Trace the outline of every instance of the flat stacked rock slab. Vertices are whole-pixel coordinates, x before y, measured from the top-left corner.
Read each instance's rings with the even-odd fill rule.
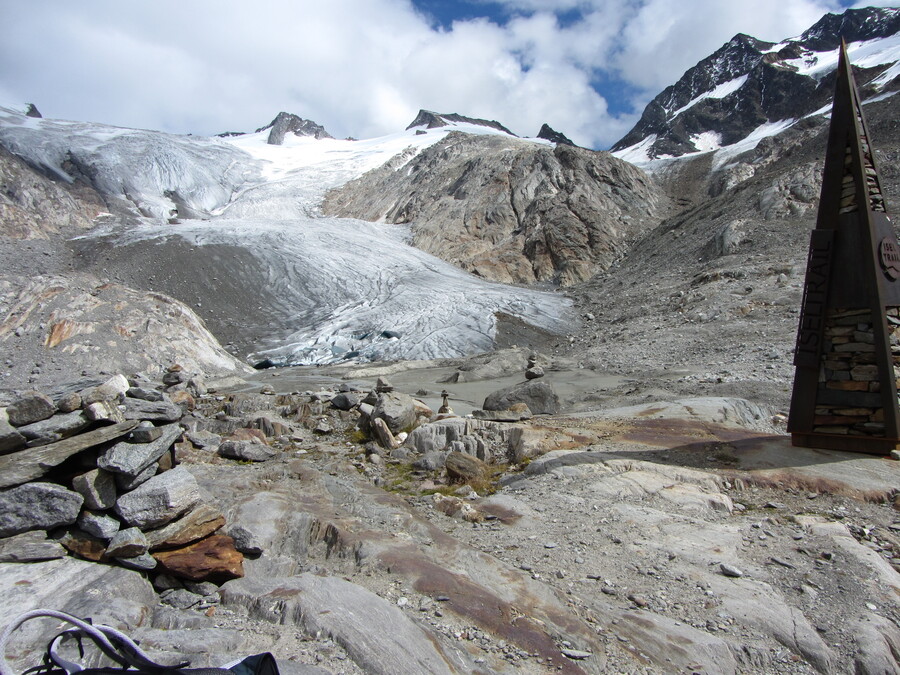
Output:
[[[137,426],[136,420],[106,427],[102,427],[71,438],[66,439],[37,448],[24,450],[9,454],[0,457],[0,489],[22,484],[39,478],[71,457],[86,450],[123,436]]]

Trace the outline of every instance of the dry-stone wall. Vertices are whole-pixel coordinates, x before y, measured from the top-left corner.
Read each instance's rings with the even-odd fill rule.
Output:
[[[867,309],[839,309],[830,312],[826,320],[824,347],[813,429],[818,433],[880,437],[885,436],[885,413],[880,392],[881,386],[875,351],[875,343],[871,312]],[[895,382],[900,386],[900,308],[893,307],[886,309]]]
[[[871,313],[868,309],[838,310],[828,313],[824,335],[823,367],[820,376],[814,431],[831,434],[884,436],[884,411],[881,401],[878,367],[876,363],[874,334]]]
[[[167,371],[160,386],[140,376],[115,375],[101,385],[52,397],[36,391],[22,393],[0,410],[0,562],[30,562],[73,555],[83,559],[146,571],[155,570],[183,580],[220,582],[242,576],[242,557],[231,538],[216,533],[226,522],[221,512],[203,500],[199,485],[188,469],[177,464],[175,449],[186,431],[182,423],[185,414],[206,391],[201,378],[193,378],[176,366]]]

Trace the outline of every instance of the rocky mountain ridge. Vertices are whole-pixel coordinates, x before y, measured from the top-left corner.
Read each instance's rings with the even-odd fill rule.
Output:
[[[775,45],[740,33],[714,53],[691,68],[675,83],[653,99],[634,128],[613,146],[613,151],[635,160],[677,156],[734,144],[764,130],[767,125],[782,128],[827,106],[832,93],[836,53],[842,36],[848,43],[863,97],[890,93],[898,90],[898,69],[895,65],[900,59],[896,37],[900,27],[900,10],[888,8],[847,9],[842,15],[828,14],[800,36]]]
[[[281,342],[280,363],[402,356],[408,343],[432,357],[452,343],[442,337],[438,344],[419,341],[418,319],[437,320],[441,314],[416,312],[416,320],[377,317],[365,295],[369,279],[353,279],[360,292],[338,297],[332,290],[351,288],[333,266],[310,260],[308,242],[322,240],[324,231],[387,238],[385,251],[399,249],[404,238],[484,278],[519,283],[579,284],[604,271],[586,287],[601,289],[609,278],[646,277],[647,251],[658,249],[661,236],[690,225],[672,252],[685,266],[670,272],[679,278],[707,274],[713,261],[740,252],[767,223],[811,216],[817,189],[814,145],[821,141],[822,117],[813,115],[740,154],[740,144],[678,160],[655,160],[653,181],[603,153],[511,137],[506,131],[457,114],[449,127],[416,128],[385,141],[304,140],[271,147],[264,131],[221,141],[28,118],[21,112],[4,116],[2,143],[18,154],[19,183],[25,167],[67,191],[95,200],[92,222],[103,225],[92,238],[79,238],[77,256],[63,255],[70,268],[96,276],[96,287],[113,280],[186,301],[230,346],[246,355],[264,339],[266,347],[253,355],[261,361]],[[515,300],[488,300],[484,316],[452,322],[473,329],[469,344],[489,349]],[[561,330],[565,322],[545,297],[515,290],[509,294],[529,297],[515,321],[541,322],[536,332]],[[204,287],[179,282],[173,267],[188,261],[195,247],[217,247],[214,258],[200,257],[196,269]],[[835,26],[857,19],[857,38],[886,32],[882,14],[848,13]],[[339,224],[320,218],[320,203],[326,211],[400,223],[403,228]],[[745,36],[724,51],[758,55],[761,43]],[[825,44],[830,18],[804,34],[812,47]],[[300,267],[278,257],[290,247],[247,242],[297,242]],[[402,307],[407,286],[388,284],[380,297]],[[753,254],[770,267],[785,268],[768,261],[771,238],[767,233]],[[307,141],[329,148],[314,160],[299,159]],[[235,302],[248,273],[260,293]],[[225,300],[208,290],[224,284],[235,291]],[[129,152],[144,158],[120,175]],[[421,300],[456,297],[455,293],[425,292]],[[786,235],[791,242],[801,242],[789,255],[802,256],[802,238]],[[894,104],[890,97],[870,105],[888,111]],[[792,48],[789,41],[779,51],[783,67]],[[318,276],[313,287],[306,271],[307,261]],[[331,164],[331,144],[344,163]],[[89,255],[92,246],[106,250],[102,258]],[[432,341],[446,329],[434,330],[423,329]],[[697,315],[723,316],[713,306]],[[278,268],[274,282],[257,283]],[[335,255],[340,247],[326,246],[321,253]],[[159,229],[128,229],[136,222]],[[20,283],[9,279],[12,299]],[[327,187],[340,188],[322,202]],[[297,294],[298,287],[314,288],[314,293]],[[359,240],[342,244],[356,250]],[[703,303],[721,305],[710,295]],[[732,57],[720,63],[744,63]],[[47,327],[36,323],[36,336]],[[259,258],[267,250],[274,259]],[[680,320],[680,302],[673,318]]]
[[[544,123],[538,133],[536,138],[547,140],[553,143],[569,145],[575,146],[576,144],[570,139],[562,133],[554,130],[548,124]]]
[[[409,224],[414,245],[487,279],[511,283],[549,282],[566,286],[582,281],[607,268],[656,217],[663,200],[646,177],[632,166],[609,155],[559,143],[554,147],[492,135],[482,136],[454,133],[400,165],[385,165],[328,193],[321,208],[325,214]]]
[[[263,127],[256,129],[256,134],[269,129],[270,131],[267,141],[269,145],[282,145],[286,134],[291,133],[299,137],[311,137],[316,139],[333,138],[324,127],[311,120],[304,119],[291,113],[280,112],[272,122]]]
[[[425,129],[432,129],[463,124],[487,127],[511,136],[517,136],[515,134],[499,122],[495,120],[487,120],[479,118],[474,118],[454,113],[438,113],[422,109],[417,114],[413,121],[406,128],[406,130],[416,129],[421,127]]]

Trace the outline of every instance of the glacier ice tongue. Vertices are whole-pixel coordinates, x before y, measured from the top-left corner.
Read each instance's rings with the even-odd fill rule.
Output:
[[[252,285],[266,283],[267,307],[234,307],[231,321],[273,325],[242,313],[250,311],[278,319],[266,345],[257,345],[258,356],[282,364],[312,364],[348,360],[445,358],[493,349],[497,312],[508,313],[549,332],[563,333],[572,319],[570,303],[559,295],[484,281],[408,245],[405,227],[321,216],[318,209],[325,192],[391,160],[396,170],[419,151],[443,138],[450,130],[409,131],[363,142],[289,137],[283,146],[267,145],[264,132],[223,139],[175,135],[77,122],[27,118],[16,111],[4,109],[0,110],[0,142],[33,164],[70,181],[77,175],[88,181],[113,204],[119,204],[127,225],[95,230],[85,238],[101,237],[117,246],[146,240],[163,246],[175,234],[199,247],[212,243],[239,247],[257,258],[264,273],[244,271],[236,263],[221,271]],[[499,133],[479,127],[476,133]]]
[[[572,320],[571,304],[558,294],[488,282],[408,245],[405,227],[349,219],[308,217],[291,221],[231,220],[187,221],[179,226],[176,233],[196,246],[219,244],[239,246],[257,256],[267,271],[268,294],[277,297],[280,306],[263,309],[283,315],[284,334],[276,337],[279,345],[253,355],[259,359],[267,358],[279,365],[322,364],[350,360],[430,359],[464,355],[493,349],[496,311],[511,314],[550,332],[563,333]],[[141,240],[162,242],[173,234],[172,227],[140,227],[118,235],[121,244]]]

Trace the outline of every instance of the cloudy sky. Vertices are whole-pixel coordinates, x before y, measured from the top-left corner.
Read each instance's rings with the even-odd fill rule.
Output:
[[[535,135],[543,121],[585,146],[604,149],[630,129],[649,100],[691,66],[741,31],[772,42],[800,34],[827,11],[841,11],[855,0],[259,0],[239,2],[232,0],[0,0],[0,105],[34,102],[45,116],[194,134],[254,130],[283,110],[320,122],[335,136],[371,137],[404,129],[420,108],[499,120],[520,135]]]

